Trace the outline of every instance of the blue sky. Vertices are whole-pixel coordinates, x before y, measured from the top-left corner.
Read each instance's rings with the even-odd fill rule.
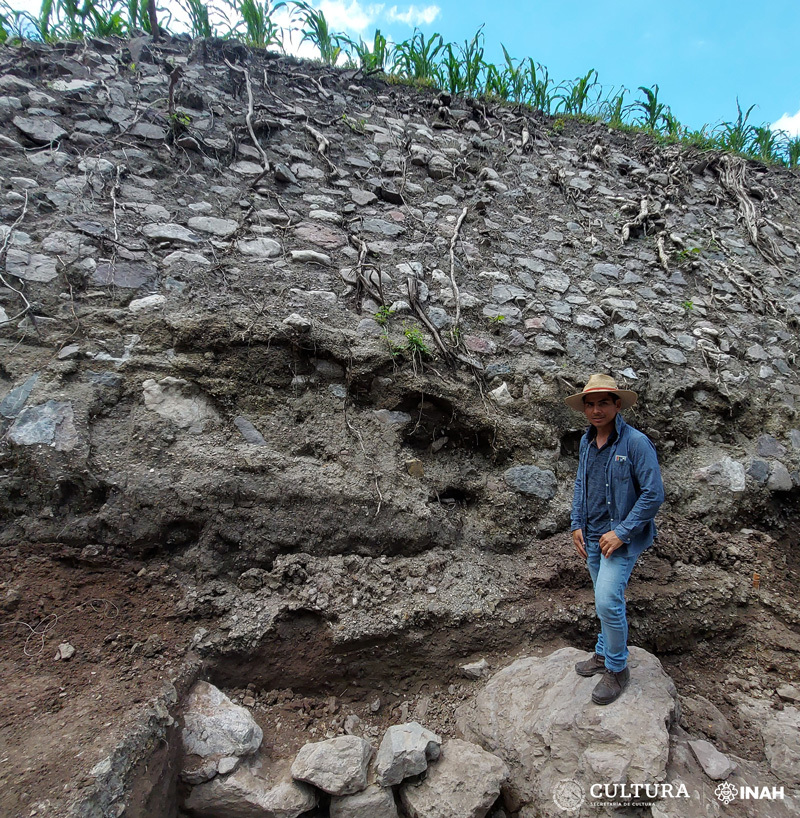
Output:
[[[313,5],[322,8],[333,29],[370,40],[376,26],[394,42],[409,38],[416,24],[426,35],[440,32],[447,41],[462,42],[484,24],[487,60],[502,63],[501,42],[515,58],[532,57],[547,67],[555,81],[571,79],[597,68],[602,85],[627,88],[636,95],[638,86],[659,84],[659,95],[683,124],[692,128],[736,118],[737,96],[744,110],[756,103],[750,119],[757,124],[768,122],[800,135],[800,2],[796,0],[768,0],[757,7],[735,0],[671,0],[667,2],[612,0],[593,2],[574,0],[570,3],[518,2],[511,0],[438,0],[428,3],[374,3],[361,0],[313,0]],[[11,0],[12,7],[38,7],[36,0]],[[159,2],[177,9],[174,0]],[[300,51],[308,55],[307,45]]]

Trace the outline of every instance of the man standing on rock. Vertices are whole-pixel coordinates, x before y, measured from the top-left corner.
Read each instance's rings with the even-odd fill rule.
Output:
[[[617,700],[629,683],[625,590],[636,560],[652,543],[656,533],[654,518],[664,500],[664,490],[655,448],[647,436],[626,423],[619,412],[637,403],[637,393],[619,388],[609,375],[593,374],[583,391],[564,399],[569,407],[584,414],[590,425],[581,440],[571,517],[572,538],[578,552],[586,561],[594,588],[596,611],[602,625],[592,657],[576,665],[576,672],[584,677],[603,672],[603,677],[593,690],[592,699],[596,704],[605,705]]]

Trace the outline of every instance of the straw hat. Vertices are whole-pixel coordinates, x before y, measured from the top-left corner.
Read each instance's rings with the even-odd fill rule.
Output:
[[[584,409],[583,399],[585,395],[595,393],[613,393],[619,396],[622,409],[626,409],[635,404],[638,398],[637,393],[632,391],[618,388],[615,381],[611,376],[603,374],[592,374],[583,391],[565,398],[565,403],[571,408],[582,413]]]

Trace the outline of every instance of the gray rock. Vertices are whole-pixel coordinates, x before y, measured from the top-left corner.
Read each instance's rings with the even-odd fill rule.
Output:
[[[42,254],[32,254],[14,247],[8,247],[5,263],[7,273],[28,281],[47,283],[57,277],[56,260],[49,256]]]
[[[513,325],[519,323],[522,313],[519,308],[509,303],[503,305],[487,304],[482,310],[482,315],[491,320],[497,320],[499,324],[508,325]]]
[[[298,332],[306,332],[312,328],[312,321],[297,313],[293,313],[283,319],[282,324]]]
[[[444,309],[437,307],[430,307],[428,311],[428,316],[432,324],[439,330],[447,328],[452,324],[453,320]]]
[[[41,444],[50,446],[59,451],[71,451],[78,443],[79,439],[74,424],[74,414],[71,402],[50,400],[45,403],[25,408],[20,411],[8,433],[8,439],[15,444],[27,446]]]
[[[393,222],[389,222],[382,219],[372,218],[362,220],[361,228],[364,232],[381,235],[389,237],[395,237],[405,233],[405,228],[400,224]]]
[[[166,296],[159,294],[153,294],[139,299],[135,299],[130,302],[128,306],[130,312],[137,313],[157,308],[164,305],[166,302]]]
[[[54,657],[54,661],[67,661],[73,657],[76,651],[73,645],[67,642],[60,644]]]
[[[726,756],[718,751],[710,742],[703,740],[690,740],[688,744],[707,776],[713,780],[724,780],[735,770],[737,765]]]
[[[369,191],[354,188],[350,188],[350,194],[352,199],[357,205],[366,206],[375,203],[378,199],[377,195]]]
[[[91,279],[94,284],[102,286],[111,286],[126,289],[138,289],[152,282],[158,276],[158,271],[152,266],[146,263],[134,261],[129,262],[123,261],[99,264],[92,273]]]
[[[398,813],[393,794],[391,789],[385,789],[376,784],[372,784],[362,792],[353,795],[332,797],[330,805],[330,818],[398,818]]]
[[[787,706],[782,711],[764,710],[764,717],[758,722],[764,743],[764,751],[771,769],[781,782],[794,787],[800,785],[800,709]]]
[[[197,216],[189,219],[187,223],[189,227],[193,230],[211,234],[222,237],[227,237],[233,234],[239,227],[239,223],[230,219],[225,219],[206,216]]]
[[[500,305],[513,301],[519,301],[524,303],[528,299],[529,295],[524,289],[513,285],[500,284],[492,286],[492,300],[496,303]]]
[[[258,258],[267,259],[276,257],[281,254],[281,246],[277,241],[267,238],[256,238],[258,239],[242,240],[236,242],[236,247],[242,254]]]
[[[367,741],[355,736],[340,736],[326,741],[307,744],[299,751],[291,767],[292,776],[296,779],[307,782],[332,795],[347,795],[356,793],[365,789],[367,785],[367,772],[373,748]]]
[[[747,475],[754,479],[759,485],[766,485],[768,479],[770,475],[770,465],[766,461],[758,459],[753,459],[750,463],[747,469]]]
[[[707,482],[712,485],[718,486],[733,492],[743,492],[745,488],[745,469],[743,464],[726,456],[719,461],[695,471],[693,475],[695,479]]]
[[[473,702],[458,709],[456,723],[462,734],[505,759],[511,769],[510,782],[504,790],[506,805],[524,815],[559,816],[563,814],[552,802],[553,787],[564,778],[572,778],[586,790],[595,781],[645,785],[664,779],[669,753],[669,725],[676,719],[676,688],[654,656],[633,646],[629,656],[630,684],[617,703],[599,708],[590,699],[598,679],[577,676],[573,665],[587,654],[574,648],[562,648],[545,657],[522,658],[493,676]]]
[[[177,250],[167,255],[161,262],[167,267],[180,266],[191,268],[192,267],[210,267],[212,263],[204,255]]]
[[[291,260],[302,263],[312,263],[321,264],[329,267],[332,263],[331,257],[329,255],[309,250],[292,250],[290,253]]]
[[[583,192],[587,192],[592,189],[593,186],[591,182],[586,179],[579,177],[574,177],[569,181],[568,186],[572,188],[577,189]]]
[[[169,420],[180,428],[186,429],[191,434],[200,434],[207,426],[215,424],[219,421],[219,417],[207,399],[202,395],[196,392],[188,381],[168,376],[157,382],[153,379],[147,379],[142,384],[145,407],[150,410]]]
[[[230,775],[218,775],[211,781],[193,787],[185,803],[185,808],[198,818],[283,818],[295,818],[317,807],[317,795],[312,786],[292,780],[288,773],[288,762],[268,764],[257,757],[244,763]]]
[[[499,796],[501,787],[509,775],[509,769],[500,758],[471,743],[457,739],[451,739],[442,746],[441,755],[437,762],[429,766],[427,776],[419,783],[404,783],[400,789],[401,801],[410,818],[484,818]]]
[[[401,783],[405,778],[422,773],[426,770],[429,760],[435,760],[440,756],[441,738],[416,722],[388,727],[377,754],[375,764],[376,780],[382,787],[389,787]]]
[[[263,446],[268,445],[261,434],[250,421],[242,416],[238,416],[234,419],[234,423],[244,438],[246,442],[254,445]]]
[[[142,226],[142,231],[145,236],[154,240],[175,242],[193,245],[201,243],[202,239],[183,226],[175,223],[155,223]]]
[[[97,83],[87,80],[75,79],[69,80],[56,80],[50,83],[50,88],[56,91],[68,93],[72,93],[87,92],[95,88]]]
[[[551,229],[541,236],[542,240],[547,241],[558,242],[562,242],[564,238],[563,234],[561,232]]]
[[[39,378],[39,374],[33,374],[26,379],[23,383],[9,391],[0,403],[0,416],[11,420],[17,416],[24,406]]]
[[[597,316],[586,313],[579,313],[574,316],[573,323],[577,326],[595,330],[601,328],[605,325],[605,321]]]
[[[786,449],[774,436],[767,434],[763,434],[756,440],[756,451],[759,456],[770,458],[782,458],[786,453]]]
[[[430,176],[435,179],[444,179],[450,177],[453,172],[453,166],[445,157],[440,154],[432,154],[429,159],[427,165]]]
[[[403,426],[411,422],[412,416],[405,412],[397,411],[393,411],[386,409],[373,410],[372,414],[379,422],[388,427]]]
[[[286,184],[298,184],[298,179],[288,166],[282,162],[275,165],[274,173],[275,179],[279,182]]]
[[[462,675],[471,679],[480,679],[489,674],[489,665],[485,658],[481,660],[461,666]]]
[[[206,682],[196,682],[187,698],[184,713],[184,725],[181,735],[183,749],[186,756],[197,756],[201,759],[213,760],[215,773],[218,761],[224,757],[240,757],[255,753],[261,745],[263,733],[248,710],[235,704],[217,688]],[[184,771],[195,769],[194,765],[184,766]]]
[[[685,737],[673,735],[670,738],[670,752],[665,783],[672,785],[674,793],[680,786],[684,786],[689,797],[668,797],[655,801],[650,808],[652,818],[719,818],[727,812],[713,792],[714,786],[709,784],[707,778],[691,750]]]
[[[544,469],[531,465],[513,467],[505,471],[504,478],[507,484],[513,489],[521,493],[535,496],[547,500],[553,499],[557,491],[557,480],[554,472],[548,469]]]
[[[594,272],[606,277],[615,279],[619,279],[620,275],[620,268],[616,265],[608,263],[596,263],[593,267]]]
[[[800,689],[790,684],[784,684],[779,687],[776,692],[777,694],[782,700],[794,703],[800,703]]]
[[[566,274],[555,272],[549,272],[542,275],[539,283],[541,287],[560,293],[566,292],[570,285],[570,279]]]
[[[535,343],[538,350],[545,353],[564,353],[565,351],[564,347],[557,341],[553,338],[547,335],[540,334],[535,337]]]
[[[509,405],[513,403],[514,399],[509,390],[507,385],[504,381],[502,384],[488,393],[492,400],[501,405]]]
[[[15,116],[12,121],[15,126],[32,141],[42,144],[50,144],[59,140],[66,136],[67,132],[55,122],[51,119],[42,117],[31,117]]]
[[[793,484],[790,473],[787,468],[783,463],[776,461],[772,465],[767,483],[767,488],[772,491],[788,491],[793,488]]]
[[[680,350],[672,348],[667,348],[660,350],[665,361],[675,365],[684,365],[687,361],[686,355]]]

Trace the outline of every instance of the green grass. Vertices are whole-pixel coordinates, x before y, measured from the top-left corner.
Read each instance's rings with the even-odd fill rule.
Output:
[[[599,121],[626,132],[647,132],[663,143],[685,145],[696,149],[730,151],[765,163],[800,168],[800,137],[792,137],[751,120],[755,104],[744,110],[736,99],[736,118],[696,130],[687,130],[660,95],[658,84],[638,86],[638,95],[631,100],[628,89],[604,88],[595,69],[572,80],[555,83],[545,66],[528,57],[518,61],[502,44],[503,62],[497,65],[487,61],[483,26],[461,44],[446,42],[439,32],[428,36],[416,28],[408,40],[393,45],[376,29],[371,42],[357,41],[332,30],[323,12],[304,0],[219,0],[218,4],[194,0],[178,0],[189,18],[192,36],[235,38],[255,47],[282,50],[285,42],[299,35],[299,42],[312,43],[324,65],[346,64],[368,73],[382,73],[387,81],[445,90],[449,93],[506,102],[558,118],[550,125],[555,133],[560,133],[568,119]],[[12,8],[8,0],[0,0],[0,43],[13,44],[29,39],[44,41],[79,40],[87,36],[132,36],[151,29],[145,0],[44,0],[38,17]],[[158,27],[169,32],[173,22],[167,9],[157,7]],[[283,8],[291,11],[291,22],[285,29],[275,21],[275,13]]]

